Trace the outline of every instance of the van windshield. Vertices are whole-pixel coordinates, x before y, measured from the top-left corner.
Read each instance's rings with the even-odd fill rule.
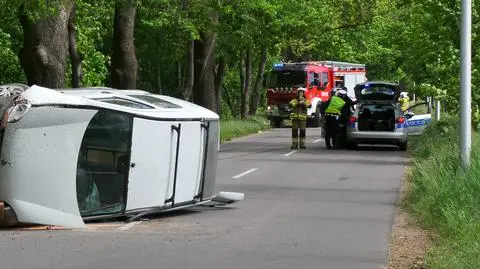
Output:
[[[305,71],[295,70],[276,70],[271,72],[269,85],[271,88],[282,87],[305,87],[306,79],[306,75],[307,75]]]

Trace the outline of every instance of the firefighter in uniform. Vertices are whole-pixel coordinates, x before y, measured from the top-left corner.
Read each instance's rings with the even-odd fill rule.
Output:
[[[336,147],[338,142],[337,139],[337,135],[340,130],[339,121],[342,115],[344,108],[347,103],[340,95],[342,95],[343,91],[337,90],[334,95],[332,95],[330,99],[326,102],[324,107],[325,127],[325,142],[328,149],[332,149],[332,142],[334,147]]]
[[[307,109],[311,107],[310,102],[306,98],[305,93],[306,89],[301,87],[297,89],[297,94],[296,98],[292,99],[290,102],[290,106],[292,107],[293,111],[290,116],[290,118],[292,121],[292,142],[291,149],[298,149],[298,138],[300,135],[300,148],[305,149],[306,126],[307,116]]]

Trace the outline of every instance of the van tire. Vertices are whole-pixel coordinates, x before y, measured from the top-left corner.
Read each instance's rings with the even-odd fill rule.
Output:
[[[406,151],[408,147],[408,142],[404,142],[404,143],[399,144],[399,150],[402,151]]]

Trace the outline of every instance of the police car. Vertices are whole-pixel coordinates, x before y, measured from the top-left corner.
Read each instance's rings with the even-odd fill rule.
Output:
[[[421,134],[431,122],[431,113],[415,115],[412,111],[413,107],[426,106],[428,103],[420,103],[411,107],[406,111],[402,111],[398,103],[399,96],[401,91],[398,84],[380,81],[375,81],[357,84],[355,88],[355,94],[358,101],[356,108],[348,122],[347,129],[346,143],[349,148],[354,148],[360,144],[379,144],[394,145],[398,146],[400,150],[407,150],[408,136]]]

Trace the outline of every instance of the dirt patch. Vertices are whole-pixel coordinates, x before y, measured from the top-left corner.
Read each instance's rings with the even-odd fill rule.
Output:
[[[422,229],[410,215],[402,209],[401,204],[409,188],[410,183],[407,168],[407,174],[406,178],[403,182],[401,187],[399,200],[397,203],[397,208],[392,232],[390,240],[389,253],[389,257],[387,269],[416,269],[425,268],[424,261],[424,256],[430,245],[430,237],[428,231]]]

